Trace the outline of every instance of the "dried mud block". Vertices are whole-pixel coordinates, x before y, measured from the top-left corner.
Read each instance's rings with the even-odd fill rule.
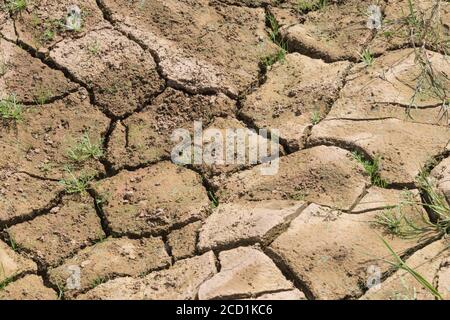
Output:
[[[262,175],[260,165],[249,170],[233,174],[229,177],[225,175],[214,178],[212,182],[218,190],[217,195],[221,203],[234,201],[238,199],[254,201],[267,200],[306,200],[346,210],[350,209],[362,193],[369,182],[361,166],[354,160],[348,151],[335,147],[318,146],[291,154],[280,159],[278,172],[273,175]]]
[[[220,252],[219,259],[221,267],[221,271],[205,282],[200,287],[198,296],[200,300],[221,299],[232,299],[248,297],[252,297],[262,293],[273,292],[294,289],[293,284],[287,280],[276,266],[273,261],[262,252],[256,248],[248,247],[240,247],[235,249]]]
[[[448,251],[448,240],[439,240],[416,252],[404,262],[410,267],[436,288],[444,300],[450,299],[450,255]],[[425,288],[410,274],[403,270],[398,270],[378,286],[369,289],[361,299],[364,300],[434,300],[435,298],[430,291]]]
[[[214,119],[207,128],[203,129],[202,151],[204,155],[202,164],[193,166],[207,176],[211,176],[239,171],[268,161],[267,159],[273,159],[286,154],[283,146],[270,138],[270,132],[263,133],[261,131],[249,129],[244,123],[232,117],[223,118],[219,117]],[[217,148],[218,143],[222,143],[223,149]],[[205,157],[211,157],[211,161],[205,161]],[[262,153],[265,148],[266,154]]]
[[[65,288],[64,292],[66,297],[71,297],[78,293],[92,288],[106,281],[111,278],[129,276],[136,277],[154,270],[160,269],[170,265],[170,258],[165,250],[163,241],[159,238],[147,238],[136,240],[124,238],[119,239],[109,238],[106,240],[84,249],[79,252],[73,257],[67,260],[60,266],[49,271],[49,278],[52,283],[58,287]],[[70,280],[74,270],[79,270],[79,285],[74,286]]]
[[[414,43],[418,47],[422,46],[421,39],[418,35],[424,32],[420,27],[409,25],[407,19],[410,15],[410,9],[409,0],[395,0],[388,2],[384,9],[383,16],[383,23],[374,38],[369,45],[369,50],[376,54],[382,54],[390,50],[410,46]],[[428,0],[416,0],[412,2],[414,13],[418,21],[429,20],[433,11],[437,13],[432,24],[432,29],[428,31],[427,38],[428,41],[427,46],[438,45],[442,47],[444,43],[449,41],[450,4],[445,1],[440,1],[438,10],[435,6],[436,1]],[[412,28],[417,36],[411,38]],[[435,41],[435,43],[430,42]]]
[[[194,121],[201,121],[204,126],[208,125],[215,117],[235,114],[236,103],[222,94],[216,96],[196,95],[189,95],[177,90],[168,88],[141,112],[134,114],[116,126],[111,138],[108,150],[108,158],[116,169],[123,167],[133,167],[154,162],[171,156],[172,149],[178,144],[179,140],[173,140],[172,136],[176,129],[188,129],[193,135]]]
[[[391,209],[405,204],[410,200],[414,199],[416,201],[420,202],[420,196],[418,190],[405,190],[403,191],[391,189],[386,189],[375,186],[372,186],[362,198],[359,202],[351,211],[351,213],[362,213],[370,211],[377,210]]]
[[[67,175],[67,168],[75,175],[83,173],[96,174],[105,170],[99,159],[89,156],[73,160],[69,154],[70,150],[76,150],[82,141],[87,135],[91,144],[102,148],[102,139],[109,126],[109,119],[97,109],[91,105],[86,90],[81,90],[53,103],[44,106],[30,107],[23,110],[21,121],[4,126],[0,126],[0,152],[4,155],[0,159],[0,168],[12,171],[22,171],[36,176],[53,179],[60,179]]]
[[[34,213],[49,209],[55,206],[63,189],[61,185],[54,181],[38,179],[23,173],[16,173],[5,170],[0,172],[0,224],[7,225],[21,220],[28,217],[32,217]]]
[[[363,149],[370,157],[379,159],[380,167],[379,173],[381,178],[389,183],[408,184],[413,184],[416,176],[424,165],[434,156],[440,154],[445,148],[450,138],[450,130],[445,127],[407,122],[396,119],[386,119],[382,120],[362,121],[340,120],[323,121],[312,129],[309,143],[316,144],[340,144]]]
[[[0,99],[6,99],[14,97],[18,103],[26,103],[45,104],[51,101],[68,94],[76,89],[78,85],[68,80],[61,71],[52,69],[45,65],[38,59],[33,57],[18,46],[0,38]]]
[[[304,16],[301,23],[283,26],[280,31],[282,36],[285,40],[290,51],[294,51],[311,56],[324,59],[326,62],[341,60],[359,60],[359,54],[371,36],[372,32],[367,26],[368,17],[367,12],[369,5],[373,4],[373,1],[366,0],[362,1],[358,0],[350,0],[340,4],[330,4],[325,6],[319,10],[311,11]]]
[[[413,49],[407,49],[389,52],[375,60],[372,66],[368,67],[362,64],[357,65],[351,69],[345,84],[326,119],[347,119],[364,120],[388,118],[395,118],[406,121],[438,125],[448,125],[448,119],[443,112],[442,105],[443,101],[436,93],[437,89],[433,89],[426,81],[422,81],[421,74],[422,70],[415,59],[415,55]],[[450,85],[450,62],[448,58],[438,53],[427,51],[428,57],[442,87],[447,89]],[[423,82],[421,92],[414,92],[419,80]]]
[[[415,239],[404,239],[388,234],[384,228],[374,222],[383,211],[375,211],[358,215],[348,214],[312,204],[293,220],[288,230],[277,238],[269,247],[272,257],[287,266],[296,278],[310,289],[312,295],[317,299],[340,299],[354,297],[362,294],[362,288],[368,283],[371,267],[383,273],[393,266],[383,261],[392,257],[380,237],[381,234],[397,253],[401,255],[407,251],[415,248],[421,244]],[[407,207],[403,212],[410,220],[419,225],[426,213],[417,214],[417,208]]]
[[[8,233],[18,246],[23,248],[47,265],[53,266],[62,262],[62,260],[70,256],[78,250],[91,244],[105,237],[100,221],[95,210],[93,201],[88,195],[74,195],[76,196],[65,197],[60,205],[53,209],[51,213],[37,217],[33,220],[15,225],[7,229]]]
[[[283,201],[269,200],[267,201],[220,204],[205,221],[200,231],[198,248],[203,251],[213,249],[230,247],[237,245],[260,243],[265,244],[269,242],[300,213],[306,207],[306,203],[302,201]]]
[[[14,22],[12,18],[8,14],[5,10],[1,10],[3,11],[0,11],[0,34],[3,38],[13,42],[16,42],[17,39],[16,34],[14,28]]]
[[[275,65],[267,74],[267,79],[264,84],[246,98],[241,112],[243,116],[249,119],[259,128],[265,128],[269,130],[277,129],[281,140],[286,141],[290,149],[297,150],[303,147],[309,130],[312,125],[324,118],[334,100],[343,81],[344,72],[350,64],[346,61],[328,64],[319,59],[314,59],[295,53],[286,55],[286,60]]]
[[[293,289],[293,290],[277,292],[273,293],[269,293],[261,295],[255,298],[251,298],[248,300],[307,300],[305,294],[297,289]]]
[[[269,38],[265,28],[265,16],[263,8],[248,8],[241,6],[235,6],[215,5],[206,0],[198,0],[186,2],[172,0],[166,1],[148,0],[141,4],[124,0],[101,0],[102,5],[106,7],[112,18],[122,30],[142,43],[158,56],[160,69],[172,87],[181,88],[193,93],[201,93],[222,92],[236,97],[239,93],[245,90],[252,84],[258,81],[259,69],[258,65],[262,57],[278,52],[278,48]]]
[[[41,0],[37,1],[28,1],[26,10],[22,11],[15,19],[17,33],[19,40],[25,43],[34,49],[47,54],[49,48],[63,40],[73,41],[83,36],[91,30],[103,28],[109,25],[103,18],[103,14],[97,5],[95,0]],[[81,26],[76,30],[69,30],[67,23],[68,10],[73,6],[77,6],[81,11]]]
[[[26,275],[26,276],[8,285],[0,291],[0,300],[57,300],[58,298],[56,292],[52,289],[45,287],[42,278],[36,275]]]
[[[11,249],[7,244],[0,240],[0,283],[3,283],[21,274],[28,272],[33,272],[37,271],[37,265],[33,261],[22,256],[18,253]]]
[[[171,250],[172,256],[177,260],[189,257],[194,256],[196,252],[196,246],[198,235],[199,230],[202,224],[201,221],[197,221],[186,226],[180,229],[172,231],[168,236],[168,244]]]
[[[437,187],[438,192],[443,194],[448,204],[450,204],[450,158],[446,158],[440,162],[431,172],[430,177],[430,181],[432,185]]]
[[[162,91],[164,81],[160,79],[156,69],[157,67],[150,53],[144,50],[137,44],[115,30],[109,29],[88,32],[84,37],[74,40],[65,40],[57,44],[50,53],[50,57],[59,65],[67,69],[77,79],[93,89],[96,102],[107,112],[118,117],[126,115],[145,105],[151,98]]]
[[[178,261],[169,269],[151,273],[143,278],[134,279],[129,277],[115,279],[102,284],[85,294],[78,297],[78,299],[94,300],[165,300],[169,299],[184,300],[193,300],[196,298],[199,286],[208,279],[212,277],[217,271],[215,264],[215,257],[211,251],[200,256]]]
[[[110,228],[114,233],[139,235],[151,233],[156,234],[203,218],[209,209],[210,203],[205,189],[202,184],[201,177],[192,171],[168,162],[160,162],[155,165],[134,171],[122,171],[115,176],[104,180],[94,185],[97,196],[102,203],[102,207]]]

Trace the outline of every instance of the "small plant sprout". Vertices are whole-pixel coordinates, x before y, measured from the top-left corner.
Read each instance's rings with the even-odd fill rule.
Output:
[[[25,0],[6,0],[5,7],[7,11],[11,14],[16,14],[26,9],[27,5],[27,1]]]
[[[208,195],[211,201],[211,208],[214,209],[218,207],[219,205],[219,201],[216,197],[213,191],[208,191]]]
[[[15,275],[13,276],[7,277],[7,278],[0,282],[0,291],[5,289],[10,283],[14,281],[14,279]]]
[[[102,145],[103,141],[101,139],[96,142],[92,142],[92,141],[88,133],[85,132],[81,138],[77,141],[75,145],[67,150],[66,156],[71,160],[78,163],[83,162],[90,159],[94,159],[98,160],[102,157],[104,153]]]
[[[96,41],[92,43],[87,47],[87,48],[90,54],[94,55],[98,55],[100,52],[100,44]]]
[[[314,125],[318,124],[321,121],[322,117],[319,111],[316,110],[312,112],[311,117],[311,123]]]
[[[425,237],[429,235],[433,235],[429,227],[430,223],[421,206],[416,203],[415,197],[411,191],[405,191],[402,195],[402,200],[400,204],[390,209],[386,209],[380,214],[375,217],[375,223],[384,228],[389,233],[405,239],[409,239],[419,237]],[[406,210],[410,213],[406,215]]]
[[[38,90],[35,96],[35,102],[40,105],[43,105],[49,102],[51,97],[54,95],[50,89],[41,89],[39,90]]]
[[[275,17],[271,14],[266,14],[266,22],[270,28],[269,33],[270,38],[279,48],[277,53],[268,56],[262,59],[262,63],[265,69],[279,61],[284,61],[288,51],[287,44],[284,40],[283,42],[280,32],[280,27]]]
[[[82,20],[81,9],[76,5],[72,5],[67,8],[66,23],[66,29],[70,31],[80,31],[82,26]]]
[[[306,13],[310,11],[323,9],[328,4],[328,0],[297,0],[296,7],[297,12],[302,13]]]
[[[47,29],[43,32],[42,36],[42,40],[45,42],[49,42],[53,40],[55,36],[55,31],[54,31],[51,29]]]
[[[68,177],[61,180],[59,182],[64,188],[67,194],[85,194],[89,188],[89,186],[94,177],[92,174],[81,173],[79,176],[75,176],[72,171],[69,169],[67,171]]]
[[[365,171],[368,173],[371,179],[372,184],[379,187],[384,188],[389,184],[379,176],[380,165],[378,157],[374,158],[374,160],[372,161],[364,159],[366,158],[360,153],[356,151],[352,153],[353,158],[363,166]]]
[[[8,239],[11,247],[13,251],[17,251],[19,250],[19,246],[12,235],[8,232],[7,233]]]
[[[284,48],[280,48],[277,53],[268,56],[263,58],[262,61],[261,61],[264,67],[267,68],[273,65],[277,62],[283,62],[285,59],[286,54],[286,50]]]
[[[359,53],[359,54],[361,61],[362,62],[368,67],[372,66],[375,60],[373,55],[370,50],[366,49],[361,53]]]
[[[12,95],[4,99],[0,100],[0,118],[4,121],[20,121],[22,118],[22,111],[23,105],[18,102],[16,96]]]
[[[269,28],[270,28],[269,33],[270,38],[273,42],[277,44],[279,43],[280,33],[280,28],[278,23],[274,15],[270,14],[268,14],[266,18]]]
[[[417,183],[419,187],[422,191],[426,200],[425,203],[421,203],[424,207],[430,211],[433,216],[432,218],[433,222],[429,226],[439,235],[444,235],[450,233],[450,208],[443,194],[437,190],[437,187],[435,182],[428,174],[425,170],[422,170],[417,179]]]
[[[90,288],[92,289],[108,281],[109,279],[106,277],[98,277],[94,279],[91,284]]]

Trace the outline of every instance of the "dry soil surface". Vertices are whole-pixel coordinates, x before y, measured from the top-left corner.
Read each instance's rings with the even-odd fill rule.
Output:
[[[408,0],[361,1],[357,0],[322,1],[228,0],[31,0],[23,10],[11,10],[12,1],[0,0],[0,299],[380,299],[434,299],[411,275],[385,262],[394,259],[380,238],[384,238],[409,266],[416,268],[446,298],[450,298],[449,241],[438,236],[404,238],[378,222],[389,213],[420,225],[437,218],[419,202],[427,199],[416,180],[424,171],[444,201],[450,201],[450,122],[442,107],[443,101],[426,87],[418,95],[416,81],[423,71],[404,27],[394,28],[408,8]],[[170,135],[177,128],[194,134],[194,121],[202,121],[203,128],[243,130],[260,142],[280,150],[278,171],[275,175],[261,175],[262,163],[215,165],[206,163],[182,166],[170,161],[175,144]],[[443,90],[450,91],[450,59],[430,44],[424,51]],[[377,2],[387,25],[378,30],[367,28],[367,7]],[[82,25],[76,30],[68,30],[65,24],[68,6],[77,5],[81,10]],[[448,43],[449,3],[441,1],[440,13]],[[415,1],[422,13],[429,15],[433,1]],[[372,52],[374,61],[360,61],[363,50]],[[269,135],[258,135],[257,129],[268,129]],[[278,143],[267,137],[277,134]]]

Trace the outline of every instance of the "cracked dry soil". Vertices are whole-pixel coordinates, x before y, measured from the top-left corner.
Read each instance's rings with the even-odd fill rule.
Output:
[[[379,235],[388,241],[394,251],[435,286],[445,300],[450,298],[450,256],[447,237],[407,238],[392,234],[374,221],[387,210],[399,208],[406,188],[417,202],[402,207],[402,213],[410,221],[424,223],[422,218],[434,219],[427,207],[420,204],[426,196],[415,181],[424,167],[447,202],[450,198],[450,134],[448,118],[441,116],[441,101],[432,95],[421,94],[408,117],[405,112],[415,91],[415,82],[421,71],[410,43],[398,36],[388,37],[366,27],[366,7],[377,2],[386,19],[398,19],[408,7],[408,0],[360,1],[353,0],[331,1],[323,8],[298,9],[299,1],[240,0],[29,0],[25,9],[15,12],[7,11],[8,1],[1,0],[0,7],[0,100],[9,102],[13,96],[22,109],[18,121],[1,120],[0,131],[0,299],[362,299],[435,298],[410,275],[384,261],[393,259]],[[202,120],[206,128],[279,129],[280,164],[278,174],[262,177],[259,164],[244,166],[211,166],[206,164],[184,167],[171,163],[171,134],[176,127],[193,131],[193,121]],[[444,77],[443,88],[450,91],[450,61],[444,53],[430,46],[426,51],[435,71]],[[80,6],[83,26],[76,32],[61,27],[70,5]],[[362,163],[354,158],[355,151],[370,162],[379,162],[377,174],[383,185],[377,185]],[[83,159],[72,146],[81,143],[98,144],[99,152]],[[263,65],[264,58],[279,54],[281,43],[286,45],[285,57],[272,65]],[[441,2],[440,13],[448,32],[450,2]],[[358,53],[368,49],[376,55],[370,67],[361,61]],[[382,286],[369,288],[368,282],[374,267]],[[434,1],[420,1],[420,8],[427,11]],[[270,18],[276,20],[276,40]],[[78,271],[79,282],[71,282]]]

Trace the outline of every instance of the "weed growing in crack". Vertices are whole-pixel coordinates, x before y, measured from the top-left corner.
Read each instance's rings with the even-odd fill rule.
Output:
[[[444,195],[438,191],[433,179],[431,179],[426,171],[422,170],[417,179],[417,183],[422,192],[425,196],[426,200],[426,203],[420,203],[427,209],[431,212],[433,222],[431,222],[431,226],[437,234],[441,235],[450,234],[450,208],[446,200]]]
[[[15,275],[8,277],[2,281],[0,283],[0,291],[5,289],[9,284],[13,282]],[[3,267],[2,268],[3,270]]]
[[[310,11],[318,10],[322,9],[328,5],[328,0],[297,0],[297,2],[295,8],[298,13],[306,13]]]
[[[386,262],[399,269],[403,270],[410,274],[420,285],[428,291],[438,300],[443,300],[442,296],[436,288],[419,273],[412,268],[407,265],[403,260],[393,249],[385,239],[381,238],[381,239],[388,250],[393,257],[395,261],[383,260]]]
[[[280,48],[277,53],[264,57],[261,62],[265,69],[266,69],[271,66],[280,61],[280,62],[284,62],[286,56],[287,50],[284,48]]]
[[[65,286],[58,284],[56,284],[58,291],[58,300],[62,300],[64,296],[65,292],[66,291]]]
[[[90,289],[93,289],[98,286],[102,284],[107,282],[109,279],[106,277],[98,277],[96,278],[92,281],[92,282],[90,286]]]
[[[82,137],[76,143],[76,144],[67,150],[66,155],[72,162],[80,163],[90,159],[94,159],[98,160],[104,155],[103,146],[103,140],[101,139],[96,142],[92,142],[90,137],[88,133],[84,133]]]
[[[71,172],[68,168],[67,172],[69,177],[67,178],[62,179],[58,182],[64,187],[66,193],[69,194],[85,194],[89,188],[90,184],[93,180],[94,179],[94,175],[85,173],[81,173],[79,176],[75,176],[72,171]]]
[[[312,124],[315,125],[319,123],[322,119],[322,117],[319,111],[315,110],[317,111],[313,111],[310,118]]]
[[[364,156],[360,153],[356,151],[352,153],[353,158],[359,163],[363,166],[364,170],[368,173],[371,179],[371,183],[376,186],[383,188],[386,188],[388,184],[386,181],[379,176],[380,164],[380,162],[379,157],[375,157],[373,161],[366,160]]]
[[[16,122],[21,120],[22,118],[22,113],[23,105],[18,102],[16,96],[12,95],[4,99],[0,100],[0,118],[5,122],[11,121]]]
[[[368,67],[372,66],[375,60],[374,56],[373,55],[369,49],[364,49],[362,53],[359,53],[359,54],[361,61],[362,62]]]
[[[413,193],[409,191],[404,191],[401,203],[393,208],[384,210],[383,212],[375,217],[375,223],[383,228],[389,233],[405,239],[418,238],[416,237],[427,238],[434,235],[428,218],[424,213],[420,204],[418,204]],[[408,209],[411,215],[406,215],[406,209]]]
[[[450,233],[450,208],[443,194],[438,191],[432,179],[428,175],[425,170],[422,170],[417,179],[417,184],[419,188],[424,196],[425,201],[418,201],[411,192],[405,192],[402,202],[393,210],[388,210],[384,212],[376,218],[376,222],[391,233],[404,238],[420,237],[423,238],[440,237]],[[406,217],[405,212],[406,206],[416,211],[415,215],[421,218],[420,223],[414,222]],[[422,208],[427,209],[429,217],[424,216]]]
[[[284,40],[283,42],[280,31],[280,27],[275,17],[271,14],[266,14],[266,22],[270,29],[269,34],[270,39],[279,47],[278,51],[274,54],[265,57],[261,59],[261,63],[265,71],[271,66],[277,62],[283,62],[285,59],[288,51],[287,44]]]
[[[269,32],[270,39],[275,43],[278,44],[280,37],[280,28],[278,23],[274,15],[270,14],[269,13],[266,17],[267,22],[270,29]]]
[[[215,195],[213,191],[208,191],[208,197],[210,198],[211,204],[211,208],[214,209],[218,207],[219,205],[219,201]]]
[[[6,0],[5,3],[4,8],[11,14],[16,14],[26,9],[27,5],[27,1],[25,0]]]
[[[8,232],[7,231],[8,236],[8,240],[13,251],[18,251],[20,247],[19,246],[12,235]]]
[[[64,29],[64,25],[62,21],[63,20],[53,19],[54,20],[47,19],[43,21],[38,17],[34,17],[32,23],[35,27],[39,29],[41,34],[40,35],[39,39],[38,39],[40,44],[45,43],[47,43],[53,41],[58,33],[63,31]]]
[[[43,105],[50,101],[51,97],[53,96],[53,92],[49,89],[41,89],[36,93],[35,98],[35,102],[40,105]]]
[[[294,194],[289,196],[290,199],[297,201],[305,201],[306,197],[304,193],[296,193]]]

